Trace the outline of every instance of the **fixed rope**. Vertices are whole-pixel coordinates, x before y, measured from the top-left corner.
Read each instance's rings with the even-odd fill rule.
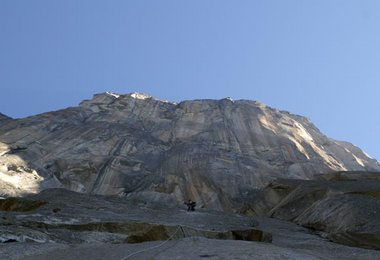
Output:
[[[161,247],[162,246],[174,237],[175,234],[181,229],[183,233],[184,233],[183,229],[181,225],[179,225],[175,232],[166,240],[160,244],[152,247],[135,252],[124,257],[119,260],[125,260],[131,257],[140,253],[144,252]]]

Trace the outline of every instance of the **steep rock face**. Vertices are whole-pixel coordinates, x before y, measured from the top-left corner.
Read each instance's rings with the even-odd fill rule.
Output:
[[[380,171],[379,164],[356,147],[348,143],[335,141],[325,136],[306,118],[268,107],[258,102],[245,100],[232,101],[232,99],[184,101],[178,104],[172,103],[136,93],[125,95],[105,93],[96,95],[93,99],[84,101],[77,107],[46,113],[23,119],[0,122],[0,141],[2,145],[2,175],[13,176],[18,172],[12,170],[21,165],[36,172],[33,179],[37,180],[35,191],[50,187],[64,187],[76,191],[97,194],[112,195],[145,196],[156,199],[164,199],[169,193],[171,199],[179,201],[189,198],[196,200],[198,205],[218,209],[232,209],[235,197],[241,198],[264,186],[272,179],[283,178],[309,179],[315,175],[338,171],[354,170],[361,171]],[[25,192],[18,182],[20,192]]]

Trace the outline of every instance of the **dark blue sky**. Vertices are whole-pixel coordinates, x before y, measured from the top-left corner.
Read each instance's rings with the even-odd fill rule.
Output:
[[[170,0],[125,0],[119,1],[73,0],[0,0],[0,86],[2,97],[0,104],[0,112],[17,118],[76,105],[82,100],[91,98],[94,93],[109,91],[120,93],[141,92],[173,101],[200,98],[212,98],[217,99],[229,96],[235,99],[250,99],[259,100],[271,106],[309,117],[324,133],[336,139],[349,141],[362,148],[375,158],[380,158],[379,140],[380,136],[380,72],[380,0],[321,0],[317,1],[299,0],[276,1],[264,0],[231,1],[213,0]]]

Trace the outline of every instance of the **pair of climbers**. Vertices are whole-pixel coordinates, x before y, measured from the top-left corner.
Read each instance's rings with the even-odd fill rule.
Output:
[[[191,200],[190,198],[187,202],[184,202],[185,205],[187,205],[187,211],[195,211],[196,202]]]

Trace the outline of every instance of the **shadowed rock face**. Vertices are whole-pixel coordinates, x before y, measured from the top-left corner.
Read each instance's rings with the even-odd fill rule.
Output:
[[[324,236],[333,241],[349,245],[380,250],[380,181],[380,173],[366,173],[364,177],[359,176],[355,173],[345,173],[331,174],[327,177],[334,180],[276,180],[258,194],[252,204],[254,215],[264,215],[285,220],[292,221],[296,223],[312,229],[324,232]]]
[[[48,202],[42,201],[30,201],[24,200],[20,198],[6,198],[8,199],[0,200],[0,211],[11,211],[22,212],[31,211],[41,206],[46,204]]]
[[[111,93],[97,94],[91,100],[83,101],[80,106],[42,114],[22,119],[0,121],[0,185],[4,196],[35,192],[48,188],[63,187],[75,191],[95,194],[146,197],[152,200],[183,201],[189,198],[197,201],[199,206],[217,209],[232,209],[236,200],[246,197],[276,178],[310,179],[315,175],[336,171],[356,170],[361,171],[380,171],[379,163],[351,144],[333,140],[325,136],[306,118],[270,108],[256,101],[241,100],[233,101],[229,99],[184,101],[178,104],[160,100],[141,94],[116,95]]]
[[[0,123],[1,121],[10,120],[11,118],[1,113],[0,114]]]

